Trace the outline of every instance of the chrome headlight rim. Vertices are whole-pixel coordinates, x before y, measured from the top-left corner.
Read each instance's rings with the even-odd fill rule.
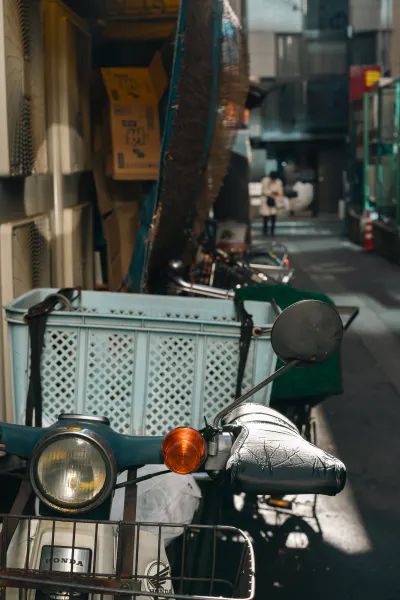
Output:
[[[80,513],[90,511],[101,505],[107,499],[114,489],[117,481],[117,467],[113,452],[110,447],[104,439],[94,431],[84,428],[72,427],[53,430],[43,436],[36,445],[33,450],[29,470],[31,484],[35,494],[42,502],[57,512],[64,512],[69,514]],[[39,460],[43,452],[54,442],[59,441],[64,438],[76,438],[83,439],[92,444],[101,455],[104,461],[106,472],[105,484],[99,493],[91,500],[72,507],[66,503],[58,502],[57,503],[43,492],[37,470]]]

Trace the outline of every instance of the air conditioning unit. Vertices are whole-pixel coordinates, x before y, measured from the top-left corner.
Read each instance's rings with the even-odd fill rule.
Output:
[[[4,306],[15,298],[35,288],[51,288],[51,240],[50,219],[46,214],[21,220],[8,222],[0,225],[0,305]],[[0,331],[0,346],[2,354],[0,364],[0,420],[13,421],[12,397],[8,346],[7,323],[3,313]]]
[[[32,174],[46,174],[48,170],[46,131],[43,39],[41,4],[41,0],[0,0],[0,119],[1,125],[0,148],[0,176],[28,176]]]
[[[64,234],[63,238],[64,246],[64,279],[66,287],[79,287],[86,290],[92,290],[94,287],[94,263],[93,240],[93,226],[92,205],[88,203],[76,205],[70,208],[64,209],[63,216],[63,220]]]
[[[63,175],[85,171],[91,169],[91,132],[90,91],[92,67],[91,62],[91,38],[87,24],[59,0],[44,0],[43,4],[46,62],[46,91],[47,119],[49,134],[50,156],[54,172],[59,166]]]

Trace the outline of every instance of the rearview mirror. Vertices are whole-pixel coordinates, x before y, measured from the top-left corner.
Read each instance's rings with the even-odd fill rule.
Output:
[[[339,347],[343,337],[343,326],[341,318],[336,310],[327,304],[317,300],[305,300],[292,305],[278,315],[271,332],[271,341],[274,352],[283,361],[285,365],[219,412],[214,419],[214,432],[226,415],[239,405],[246,401],[256,393],[294,367],[310,367],[324,362],[330,358]],[[215,455],[215,447],[209,451],[209,455]]]
[[[315,300],[305,300],[292,305],[283,311],[275,321],[271,334],[271,342],[275,354],[286,364],[297,361],[296,367],[310,367],[324,362],[330,358],[339,347],[343,337],[343,326],[341,318],[334,308],[323,302]]]

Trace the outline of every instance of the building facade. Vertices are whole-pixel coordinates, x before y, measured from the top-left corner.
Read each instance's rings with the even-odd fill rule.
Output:
[[[258,178],[261,163],[267,168],[280,167],[290,160],[295,161],[299,169],[309,172],[319,190],[316,196],[317,212],[335,212],[341,195],[349,117],[349,69],[351,65],[363,65],[380,64],[383,72],[390,70],[391,56],[392,0],[282,0],[248,0],[248,13],[249,45],[252,77],[260,81],[268,91],[263,107],[252,115],[251,134],[256,153],[268,153],[268,161],[257,158],[258,169],[253,178]],[[396,11],[400,11],[400,2],[397,2]]]

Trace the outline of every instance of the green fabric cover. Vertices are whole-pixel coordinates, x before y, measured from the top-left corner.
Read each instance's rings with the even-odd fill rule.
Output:
[[[341,394],[343,390],[341,372],[340,349],[328,361],[312,368],[304,369],[294,368],[276,380],[273,384],[271,401],[301,399],[319,396],[328,396]],[[253,286],[239,289],[236,293],[238,298],[244,300],[270,302],[273,298],[282,310],[299,301],[309,299],[320,300],[334,307],[332,300],[323,294],[315,292],[308,292],[291,287],[278,285],[279,286]],[[278,360],[277,369],[283,366],[282,362]]]

